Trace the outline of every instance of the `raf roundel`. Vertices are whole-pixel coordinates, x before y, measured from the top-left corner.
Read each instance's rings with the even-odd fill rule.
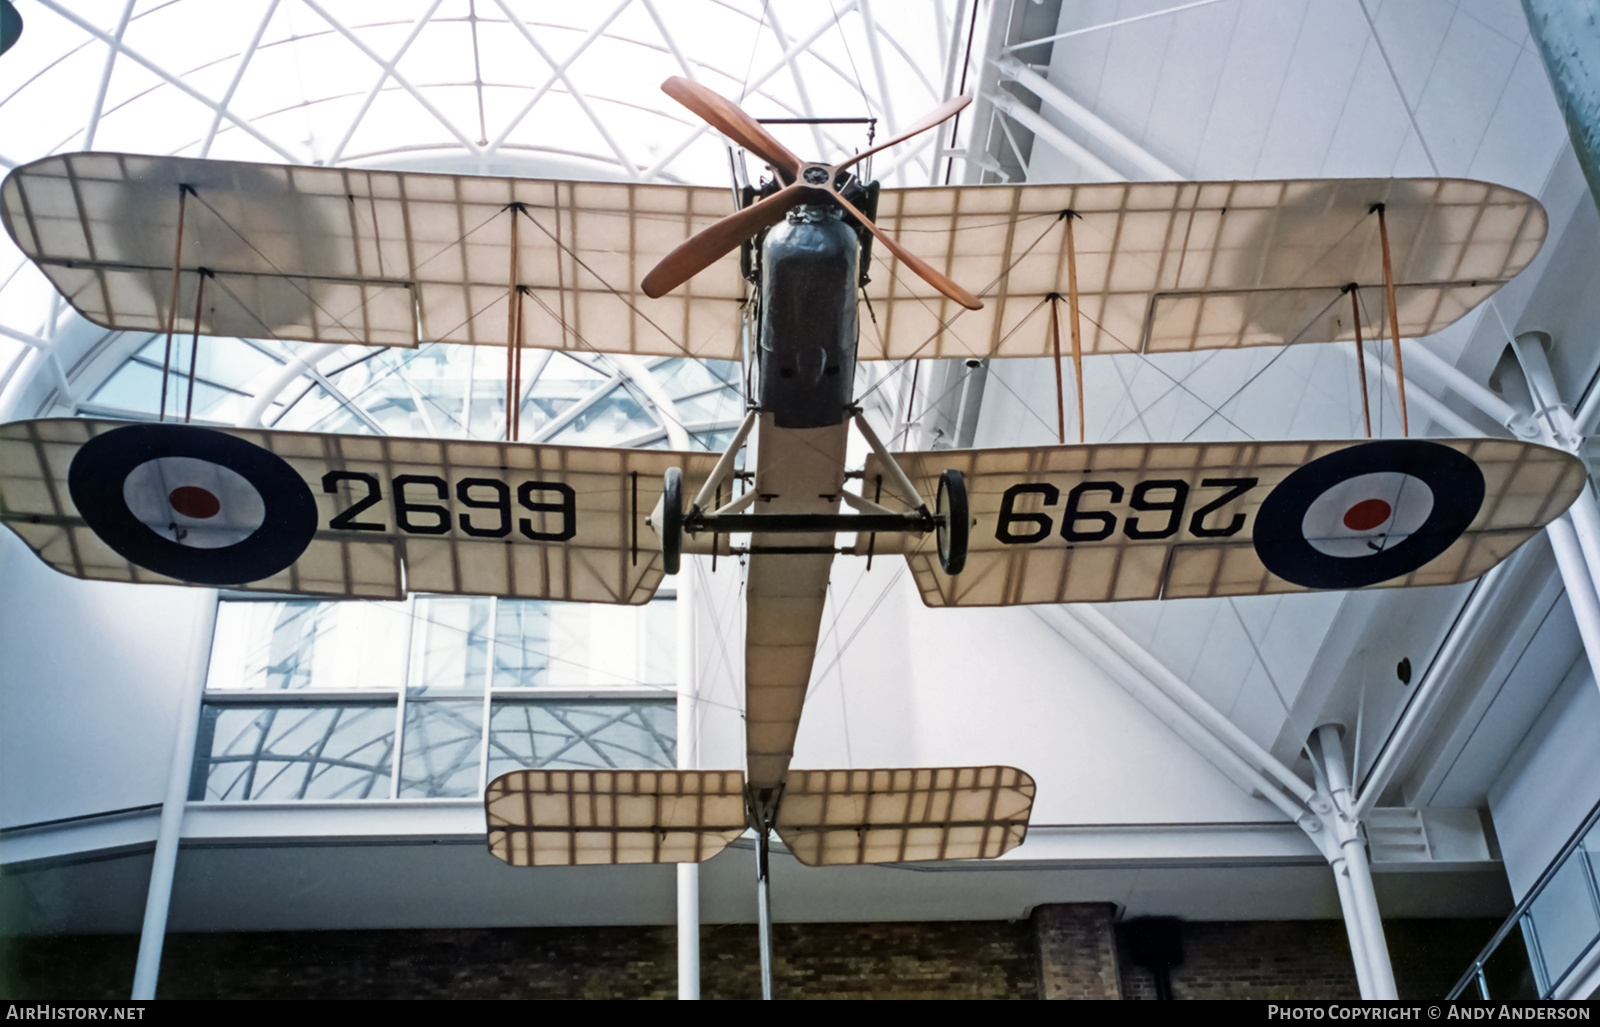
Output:
[[[1255,550],[1269,571],[1294,584],[1317,589],[1351,589],[1376,584],[1409,574],[1441,555],[1468,529],[1484,501],[1485,483],[1481,470],[1469,456],[1447,446],[1420,440],[1385,440],[1352,446],[1315,460],[1290,474],[1262,502],[1253,535]]]
[[[314,496],[302,478],[279,456],[242,439],[213,430],[181,425],[133,425],[106,432],[82,445],[68,471],[68,487],[77,510],[96,535],[120,555],[140,567],[187,582],[217,586],[241,584],[269,577],[287,568],[304,552],[316,531],[318,516]]]

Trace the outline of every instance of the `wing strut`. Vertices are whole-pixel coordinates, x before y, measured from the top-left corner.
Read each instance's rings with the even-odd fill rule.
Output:
[[[178,216],[172,278],[171,298],[167,316],[165,348],[158,420],[164,422],[172,351],[172,346],[180,281],[181,258],[187,195],[193,190],[187,184],[179,184],[180,202]]]
[[[506,208],[510,218],[510,236],[508,300],[506,419],[506,440],[516,441],[520,424],[521,320],[521,293],[518,283],[519,217],[522,207],[521,202],[513,202]]]
[[[203,307],[204,284],[207,278],[211,277],[211,272],[204,268],[198,268],[193,333],[191,340],[190,366],[188,371],[184,419],[185,424],[191,423],[196,372],[197,368],[198,340],[200,336],[200,319]]]
[[[1373,206],[1378,218],[1389,320],[1396,364],[1396,374],[1403,435],[1409,436],[1403,365],[1397,310],[1396,293],[1385,215],[1385,204],[1380,203]]]
[[[1364,357],[1364,344],[1361,325],[1361,316],[1358,295],[1359,287],[1353,282],[1347,289],[1352,298],[1352,317],[1358,360],[1358,375],[1360,382],[1366,437],[1372,438],[1370,407]]]
[[[1077,284],[1075,249],[1072,222],[1078,215],[1069,209],[1061,214],[1061,219],[1065,221],[1069,313],[1071,318],[1070,329],[1075,376],[1079,438],[1080,445],[1085,442],[1085,424],[1080,311]],[[1060,292],[1051,292],[1046,298],[1050,303],[1053,359],[1055,366],[1058,401],[1058,441],[1065,445],[1064,408],[1064,389],[1062,380],[1059,311]]]
[[[1077,281],[1073,221],[1079,216],[1069,209],[1064,215],[1068,265],[1068,296],[1071,319],[1070,324],[1077,396],[1080,444],[1084,442],[1085,425],[1084,410],[1084,388],[1082,363],[1081,322]]]

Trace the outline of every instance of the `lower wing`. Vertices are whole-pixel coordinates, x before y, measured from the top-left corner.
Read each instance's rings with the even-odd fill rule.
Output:
[[[716,463],[717,454],[205,428],[191,425],[52,419],[0,425],[0,519],[43,560],[62,573],[85,579],[195,585],[354,598],[397,598],[409,591],[631,604],[647,602],[664,577],[659,540],[646,521],[662,494],[666,468],[682,468],[685,489],[697,489]]]
[[[1568,453],[1522,442],[1495,439],[1389,440],[1363,441],[1130,444],[912,452],[896,456],[923,496],[934,496],[942,473],[957,470],[964,480],[971,520],[966,568],[953,576],[942,571],[933,537],[877,535],[876,551],[904,551],[926,605],[985,606],[1266,594],[1321,589],[1446,585],[1473,579],[1493,567],[1568,507],[1585,485],[1584,465]],[[866,482],[887,475],[875,456],[866,465]]]

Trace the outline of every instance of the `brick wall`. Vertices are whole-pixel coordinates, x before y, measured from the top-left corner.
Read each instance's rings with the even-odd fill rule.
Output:
[[[676,936],[674,928],[615,927],[304,932],[172,935],[165,946],[159,998],[674,998],[676,994]],[[781,925],[774,928],[775,993],[780,997],[1007,999],[1035,997],[1038,989],[1028,922],[967,922]],[[131,984],[138,939],[132,935],[9,939],[0,950],[0,998],[126,999]],[[760,998],[757,934],[752,925],[706,926],[702,932],[702,995],[706,998]]]
[[[1185,961],[1170,974],[1174,998],[1322,999],[1358,997],[1358,990],[1345,927],[1341,921],[1285,921],[1281,922],[1185,922],[1180,925]],[[1393,920],[1384,925],[1398,992],[1401,998],[1443,998],[1500,925],[1499,919],[1469,920]],[[1125,999],[1155,999],[1154,981],[1150,972],[1133,964],[1119,931],[1119,960]]]
[[[309,998],[348,997],[399,998],[670,998],[676,994],[676,932],[671,928],[615,927],[173,935],[167,942],[160,993],[162,997]],[[966,998],[1102,997],[1153,998],[1151,974],[1131,964],[1123,940],[1112,941],[1111,904],[1038,906],[1029,921],[777,925],[775,930],[776,992],[781,997]],[[1184,962],[1171,975],[1175,998],[1355,997],[1356,986],[1342,923],[1335,921],[1182,923]],[[126,999],[131,984],[138,939],[133,935],[0,939],[0,998]],[[1391,921],[1386,927],[1401,997],[1441,997],[1498,925],[1497,920]],[[758,945],[752,924],[702,928],[702,994],[709,999],[759,997]]]
[[[1039,997],[1045,999],[1118,999],[1122,997],[1114,923],[1116,907],[1111,903],[1043,904],[1033,910],[1034,946],[1038,965]]]

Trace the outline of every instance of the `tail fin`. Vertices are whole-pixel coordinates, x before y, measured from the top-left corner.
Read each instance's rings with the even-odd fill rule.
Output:
[[[996,857],[1023,843],[1036,787],[1032,777],[1014,767],[992,767],[849,770],[791,770],[774,827],[799,862],[811,866]]]
[[[490,853],[514,866],[688,862],[700,862],[715,855],[746,830],[744,776],[739,771],[549,771],[527,770],[506,773],[489,784],[485,796]]]

